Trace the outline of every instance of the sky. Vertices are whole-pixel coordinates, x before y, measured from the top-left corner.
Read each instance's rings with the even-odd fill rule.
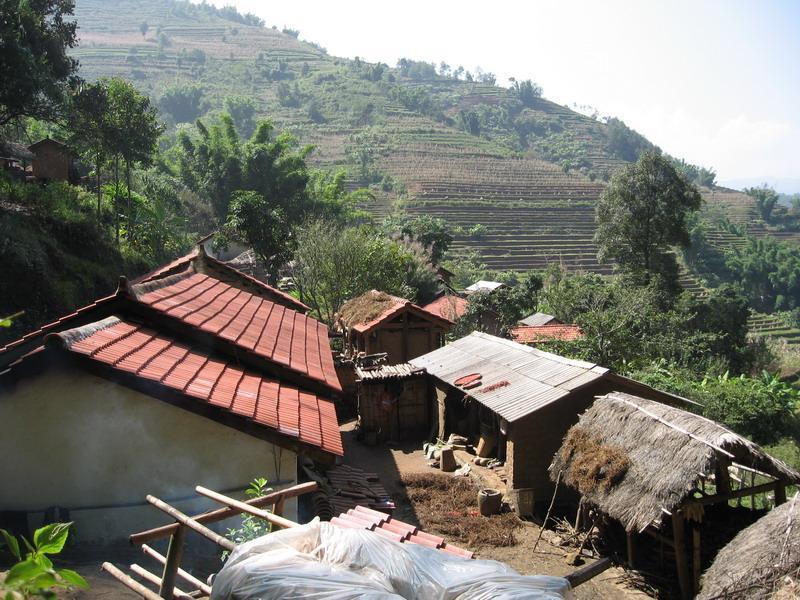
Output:
[[[240,12],[252,12],[271,24],[300,30],[300,38],[321,44],[331,55],[385,62],[393,67],[400,56],[494,72],[500,85],[508,85],[508,78],[531,79],[543,87],[545,97],[561,104],[591,106],[605,116],[617,116],[672,155],[717,170],[719,182],[745,186],[765,181],[788,193],[800,192],[800,34],[800,1],[788,0],[662,0],[560,0],[494,1],[406,0],[391,3],[359,0],[285,0],[277,3],[260,0],[214,0],[216,5],[234,4]]]

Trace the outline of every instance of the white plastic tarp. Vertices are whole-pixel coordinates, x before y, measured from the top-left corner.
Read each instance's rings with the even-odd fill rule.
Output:
[[[557,600],[573,598],[569,584],[564,578],[545,576],[522,576],[510,567],[497,561],[465,559],[419,545],[392,541],[366,530],[346,529],[315,520],[309,524],[275,532],[236,547],[213,582],[212,600],[267,600],[278,599],[349,600],[359,598],[374,600],[413,598],[439,600]]]

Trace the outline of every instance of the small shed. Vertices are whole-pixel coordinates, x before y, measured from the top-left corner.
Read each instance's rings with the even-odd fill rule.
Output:
[[[562,322],[552,315],[541,312],[536,312],[521,320],[517,323],[521,326],[542,326],[554,324],[561,324]]]
[[[33,144],[29,148],[33,154],[32,165],[33,176],[38,180],[43,182],[54,181],[69,181],[72,158],[66,145],[50,138],[46,138]]]
[[[452,325],[452,321],[427,311],[408,300],[376,290],[372,290],[345,303],[337,315],[336,328],[345,335],[346,350],[350,355],[383,353],[387,354],[386,363],[391,364],[402,363],[439,347],[444,343],[444,337]]]
[[[494,456],[506,462],[507,486],[516,499],[517,510],[523,514],[532,514],[535,505],[542,507],[551,499],[553,488],[547,469],[566,432],[578,419],[578,415],[590,406],[595,396],[617,390],[630,391],[662,402],[683,403],[687,401],[618,375],[596,364],[567,358],[481,332],[473,333],[430,353],[411,360],[412,365],[425,369],[434,380],[435,402],[438,407],[438,437],[445,440],[451,432],[479,441],[482,437],[484,445],[495,448]]]
[[[673,549],[682,596],[688,598],[697,592],[702,565],[701,530],[710,520],[706,514],[714,504],[727,510],[729,500],[768,492],[774,495],[775,504],[783,504],[787,485],[800,482],[800,475],[782,462],[766,454],[759,446],[713,421],[687,411],[628,394],[616,392],[598,398],[566,436],[550,467],[550,476],[555,481],[560,479],[580,493],[584,504],[593,507],[622,525],[628,535],[628,562],[636,566],[636,534],[647,533]],[[738,479],[739,486],[731,486]]]
[[[755,523],[738,533],[734,539],[720,551],[711,566],[703,575],[701,591],[697,600],[710,600],[714,598],[728,598],[735,600],[778,598],[788,599],[800,595],[800,491],[787,502],[775,508]]]
[[[480,280],[465,288],[464,293],[469,294],[480,292],[494,292],[495,290],[507,287],[506,285],[500,282]]]
[[[428,381],[424,370],[407,363],[395,365],[382,365],[371,367],[357,366],[355,370],[357,385],[359,431],[376,443],[386,440],[398,441],[407,437],[427,433],[430,427],[430,410],[428,402]]]

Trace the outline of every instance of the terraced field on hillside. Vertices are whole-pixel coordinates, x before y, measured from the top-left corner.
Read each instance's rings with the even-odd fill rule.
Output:
[[[605,124],[542,98],[522,110],[525,116],[544,123],[570,144],[580,148],[592,178],[574,169],[566,172],[547,145],[553,138],[532,138],[527,149],[515,147],[514,132],[494,130],[473,135],[443,120],[410,109],[398,100],[398,88],[422,88],[453,117],[464,109],[490,109],[508,100],[509,90],[487,84],[436,77],[414,82],[394,70],[376,82],[364,77],[357,62],[330,56],[322,50],[276,29],[239,24],[171,0],[78,0],[76,9],[81,45],[74,52],[81,62],[82,74],[89,79],[105,75],[126,75],[157,101],[167,88],[178,84],[201,83],[209,108],[206,118],[220,113],[225,96],[238,93],[255,99],[259,115],[271,117],[277,129],[294,132],[300,143],[316,145],[311,161],[321,168],[348,170],[354,186],[361,184],[357,153],[368,146],[367,166],[376,180],[389,175],[395,185],[372,187],[377,199],[367,207],[379,219],[394,211],[437,216],[466,231],[479,224],[486,228],[481,236],[458,235],[454,248],[456,254],[476,250],[488,266],[500,270],[538,269],[554,261],[573,269],[609,272],[611,266],[598,264],[594,243],[594,205],[605,184],[595,174],[612,172],[624,163],[608,150]],[[754,217],[752,201],[741,192],[719,189],[706,192],[708,216],[725,216],[734,223],[746,223]],[[275,69],[297,95],[296,102],[280,102]],[[312,101],[320,112],[313,120],[307,107]],[[143,20],[150,26],[145,36],[138,29]],[[190,58],[201,50],[202,61]]]
[[[790,347],[800,347],[800,329],[791,326],[777,316],[753,312],[748,320],[748,325],[751,333],[760,336],[785,339],[787,343]]]

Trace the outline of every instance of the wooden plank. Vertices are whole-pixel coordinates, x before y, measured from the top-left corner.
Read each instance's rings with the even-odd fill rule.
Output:
[[[163,600],[160,596],[120,570],[118,569],[112,564],[108,562],[104,562],[102,565],[102,569],[109,573],[112,576],[135,593],[140,595],[144,600]]]
[[[235,544],[231,541],[207,528],[193,519],[162,501],[154,496],[149,495],[145,498],[150,503],[172,517],[180,523],[202,535],[226,550],[231,551],[235,548]]]
[[[182,558],[186,533],[186,527],[180,526],[175,532],[170,539],[159,590],[159,595],[168,600],[172,598],[174,592],[177,574]]]
[[[778,485],[779,481],[772,481],[754,487],[738,489],[726,494],[717,494],[700,498],[687,499],[686,504],[691,503],[705,505],[719,503],[745,496],[771,491]]]
[[[635,562],[636,564],[635,555],[635,546],[636,548],[635,539],[636,532],[626,531],[626,541],[627,551],[628,565],[630,569],[635,569]]]
[[[205,595],[211,596],[211,587],[199,579],[182,569],[178,569],[178,576],[191,585],[205,594]],[[142,545],[142,549],[145,554],[153,558],[161,564],[166,565],[166,557],[165,557],[154,549],[147,545]]]
[[[245,501],[249,506],[260,507],[273,505],[281,499],[289,499],[319,490],[319,484],[314,481],[300,484],[256,498]],[[129,539],[130,543],[138,546],[153,540],[171,536],[178,527],[179,523],[173,523],[131,535]],[[237,515],[244,511],[229,507],[225,507],[190,517],[195,521],[202,524],[217,522]]]
[[[286,528],[290,528],[300,526],[295,522],[285,518],[255,507],[200,486],[195,487],[197,493],[207,497],[231,507],[237,508],[241,511],[263,519],[279,527]]]
[[[698,594],[700,587],[700,580],[702,572],[701,555],[701,534],[700,529],[695,522],[692,526],[693,541],[692,539],[693,555],[693,593]]]

